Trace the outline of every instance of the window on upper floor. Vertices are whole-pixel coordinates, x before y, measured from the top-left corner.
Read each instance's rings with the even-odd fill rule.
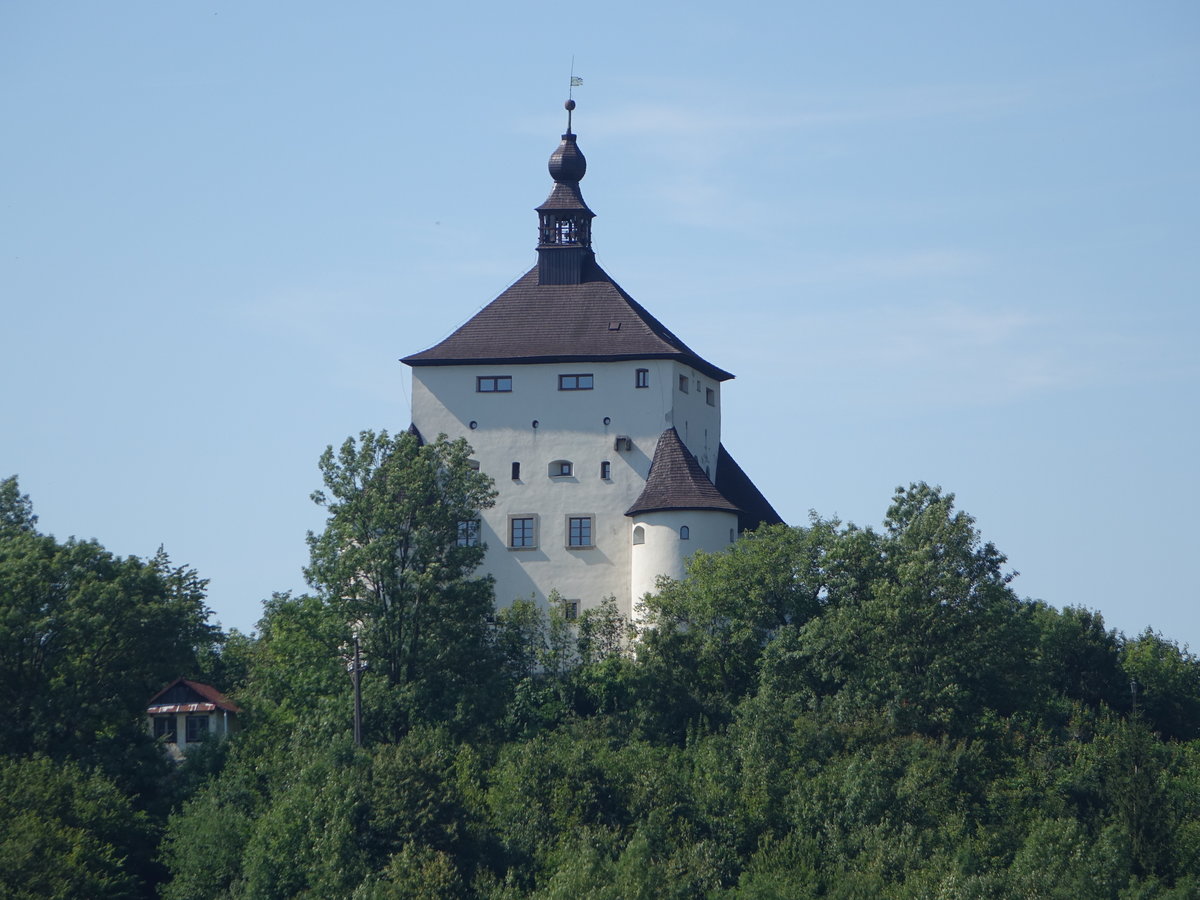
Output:
[[[683,393],[689,393],[690,387],[688,376],[681,374],[678,381],[679,387],[679,391]]]
[[[600,467],[600,478],[603,480],[611,480],[611,462],[606,460],[601,462]]]
[[[565,460],[554,460],[549,465],[549,473],[550,477],[567,477],[573,475],[573,466],[572,462]]]
[[[480,542],[480,520],[469,520],[457,522],[457,545],[461,547],[472,547],[479,546]]]
[[[478,376],[476,380],[476,391],[484,393],[503,392],[512,392],[512,376],[492,375],[494,376]]]
[[[633,528],[632,543],[636,545],[645,544],[645,530],[643,526],[639,525]]]
[[[565,599],[561,601],[562,605],[562,614],[565,621],[572,622],[577,620],[580,612],[580,601],[576,599]]]
[[[558,388],[561,391],[588,390],[593,390],[593,374],[560,374],[558,377]]]
[[[567,521],[567,547],[572,548],[589,548],[593,546],[593,516],[568,516]]]
[[[521,472],[521,466],[520,462],[512,462],[511,467],[511,479],[515,481],[520,480]]]
[[[690,527],[685,525],[680,527],[679,534],[680,540],[690,540]]]
[[[537,549],[537,515],[519,515],[517,516],[509,516],[509,549]]]
[[[706,401],[707,405],[715,407],[716,404],[715,399],[715,390],[711,388],[706,388]]]
[[[644,368],[637,368],[635,374],[635,388],[648,388],[649,384],[649,370]]]

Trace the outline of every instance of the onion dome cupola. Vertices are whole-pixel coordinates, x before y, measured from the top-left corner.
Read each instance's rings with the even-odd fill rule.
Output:
[[[586,171],[586,159],[578,147],[575,134],[571,131],[571,114],[575,107],[573,99],[564,104],[568,112],[568,126],[557,149],[551,155],[548,165],[549,173],[555,183],[549,196],[536,210],[539,215],[538,267],[537,276],[539,285],[579,284],[583,281],[585,266],[595,260],[591,245],[591,221],[595,215],[587,206],[580,193],[579,183]]]

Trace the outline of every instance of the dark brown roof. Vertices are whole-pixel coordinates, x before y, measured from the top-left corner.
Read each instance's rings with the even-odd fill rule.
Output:
[[[148,704],[148,713],[174,711],[170,707],[194,706],[199,707],[206,706],[210,709],[219,708],[231,712],[238,713],[242,711],[219,691],[209,685],[181,678],[177,678],[153,696]],[[193,698],[188,694],[196,696],[200,703],[187,702]],[[172,691],[182,686],[183,690]]]
[[[716,474],[716,485],[723,495],[731,499],[739,508],[739,531],[753,530],[761,525],[782,524],[783,521],[763,495],[728,452],[722,443],[719,447]]]
[[[688,450],[673,427],[663,432],[658,441],[645,486],[637,500],[626,512],[626,517],[655,511],[676,510],[719,510],[740,513],[740,509],[722,494],[706,475],[696,459]]]
[[[410,366],[672,359],[681,361],[721,382],[734,376],[701,358],[621,288],[595,262],[587,262],[580,284],[539,285],[536,266],[442,342],[401,360]]]

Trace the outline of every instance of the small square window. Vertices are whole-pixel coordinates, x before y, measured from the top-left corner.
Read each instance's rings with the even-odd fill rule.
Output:
[[[537,545],[537,521],[536,516],[509,516],[509,549],[534,549]]]
[[[679,377],[679,390],[683,393],[689,393],[690,388],[688,376],[680,374]]]
[[[635,388],[649,388],[649,370],[644,368],[638,368],[635,373]]]
[[[571,548],[587,548],[593,546],[593,520],[591,516],[570,516],[568,520],[568,537],[567,546]]]
[[[203,742],[207,737],[209,732],[209,717],[189,715],[186,720],[186,735],[187,743]]]
[[[457,546],[464,547],[475,547],[480,545],[480,520],[459,521],[457,528]]]
[[[559,375],[559,390],[563,391],[574,390],[589,390],[593,389],[593,374],[568,374],[566,375]]]
[[[715,390],[709,387],[706,391],[706,401],[707,405],[715,407]]]
[[[512,376],[480,376],[476,378],[477,384],[476,388],[477,392],[489,393],[494,392],[512,392]]]

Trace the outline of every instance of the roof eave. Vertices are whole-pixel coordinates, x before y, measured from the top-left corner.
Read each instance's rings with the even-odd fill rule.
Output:
[[[568,362],[623,362],[668,359],[678,361],[698,370],[718,382],[730,381],[736,376],[697,357],[676,353],[596,354],[568,354],[533,356],[503,356],[479,358],[422,358],[423,352],[399,360],[410,367],[427,366],[489,365],[509,364],[516,365]]]

